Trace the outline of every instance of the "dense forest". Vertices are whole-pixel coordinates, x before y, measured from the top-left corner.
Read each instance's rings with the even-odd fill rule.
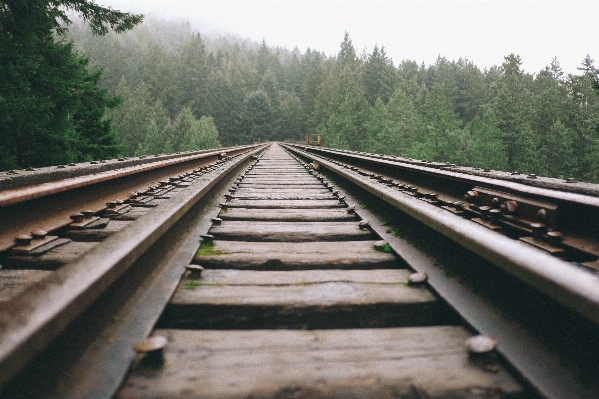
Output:
[[[519,55],[509,54],[502,65],[482,71],[465,58],[452,62],[440,56],[435,64],[428,66],[404,59],[396,67],[382,47],[358,54],[346,32],[337,55],[329,56],[309,49],[303,53],[240,40],[236,37],[195,33],[189,23],[154,21],[140,26],[124,35],[92,36],[83,25],[71,27],[70,37],[79,51],[90,56],[90,69],[104,68],[100,83],[112,93],[124,97],[124,104],[111,112],[114,127],[128,155],[184,150],[194,145],[180,137],[199,137],[202,143],[229,145],[249,143],[255,136],[265,140],[302,140],[305,133],[321,133],[326,146],[498,169],[599,182],[599,93],[596,86],[597,71],[590,56],[582,60],[579,75],[564,75],[556,58],[545,69],[534,74],[524,73]],[[196,135],[185,134],[183,130],[196,128]]]
[[[594,60],[589,56],[582,60],[578,75],[565,75],[557,59],[553,59],[545,69],[532,74],[523,71],[521,58],[514,54],[505,55],[503,65],[481,70],[468,59],[451,60],[441,57],[430,67],[407,59],[396,63],[386,55],[384,47],[375,46],[372,52],[357,52],[348,33],[342,38],[338,54],[331,56],[309,49],[304,52],[270,47],[264,41],[259,44],[233,36],[209,32],[199,33],[187,22],[150,20],[122,34],[94,35],[81,20],[70,26],[64,41],[73,43],[75,51],[85,56],[86,68],[98,79],[98,84],[117,104],[108,104],[107,109],[122,155],[141,155],[249,143],[256,137],[265,140],[302,140],[306,133],[321,133],[326,146],[504,170],[599,182],[599,88]]]

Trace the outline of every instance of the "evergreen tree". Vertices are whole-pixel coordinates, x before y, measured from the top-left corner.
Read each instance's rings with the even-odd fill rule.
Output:
[[[279,113],[280,117],[280,131],[279,135],[280,139],[302,140],[306,132],[305,118],[304,120],[301,101],[297,95],[283,91],[281,94],[281,100]]]
[[[470,150],[470,163],[474,166],[496,170],[508,171],[508,159],[504,147],[502,137],[502,133],[498,126],[499,122],[492,107],[488,107],[481,117],[476,116],[472,121],[470,125],[470,135],[472,140],[472,144]]]
[[[364,66],[363,76],[363,80],[366,92],[366,97],[370,105],[374,105],[378,97],[386,104],[395,91],[395,69],[391,59],[387,58],[384,47],[379,50],[376,44],[371,55],[370,54]]]
[[[492,104],[499,121],[499,127],[503,134],[503,138],[510,165],[513,169],[521,167],[524,160],[518,155],[519,161],[516,160],[518,150],[517,143],[520,139],[518,135],[524,132],[536,135],[537,133],[533,131],[530,122],[533,118],[533,95],[531,91],[532,77],[521,70],[521,60],[519,56],[511,54],[505,57],[505,61],[500,68],[501,75],[492,87]],[[539,142],[539,138],[526,137],[535,142]]]
[[[567,84],[568,90],[571,94],[573,111],[570,120],[570,125],[576,134],[574,145],[574,157],[577,161],[578,165],[576,174],[582,179],[595,182],[599,181],[599,93],[594,87],[597,80],[597,71],[594,65],[594,61],[587,55],[579,68],[583,73],[582,75],[570,76]]]
[[[152,119],[150,122],[144,135],[145,139],[138,147],[134,154],[137,156],[169,153],[173,152],[172,146],[163,133],[160,132],[156,122]]]
[[[99,6],[90,1],[5,0],[0,8],[0,118],[0,135],[3,139],[0,145],[0,169],[39,166],[91,159],[97,156],[116,154],[118,149],[110,124],[103,122],[104,110],[118,105],[118,101],[105,98],[106,93],[95,88],[100,75],[87,72],[88,59],[75,55],[72,43],[55,42],[53,31],[63,35],[67,28],[59,22],[70,24],[67,14],[69,10],[82,14],[94,33],[105,34],[109,27],[118,32],[129,29],[141,21],[141,16],[126,14]]]
[[[170,119],[160,101],[153,99],[146,85],[142,83],[136,90],[129,89],[126,81],[122,79],[116,91],[119,96],[123,99],[123,105],[111,113],[113,120],[113,125],[124,153],[128,156],[138,153],[138,147],[146,141],[146,135],[150,126],[153,122],[157,127],[158,131],[164,131],[170,122]]]
[[[185,106],[190,107],[193,113],[197,115],[204,115],[206,111],[205,99],[206,95],[206,80],[208,72],[207,59],[205,47],[204,43],[199,33],[193,34],[188,43],[182,48],[180,57],[177,62],[177,75],[176,79],[177,87],[177,91],[176,96],[178,97],[177,108]]]
[[[435,86],[425,103],[423,107],[423,117],[427,132],[425,149],[427,154],[426,158],[430,160],[446,162],[463,158],[463,154],[460,154],[461,147],[461,143],[458,138],[461,133],[459,131],[460,122],[449,101],[440,86]]]
[[[253,138],[260,138],[262,141],[271,140],[275,132],[275,124],[274,115],[268,95],[264,91],[258,90],[248,94],[238,117],[238,133],[236,143],[243,144],[251,143]]]
[[[543,166],[546,162],[540,150],[540,138],[533,130],[530,123],[525,123],[520,126],[516,135],[517,139],[514,145],[516,151],[513,160],[513,165],[515,169],[522,173],[533,173],[541,175],[544,173]]]
[[[183,141],[181,148],[182,151],[187,151],[220,147],[220,144],[218,140],[218,133],[212,117],[203,116],[198,120],[194,120],[192,124],[192,128],[186,136]]]
[[[574,132],[568,128],[558,119],[551,127],[545,140],[546,142],[543,148],[543,158],[547,168],[542,173],[552,177],[566,178],[572,176],[575,172],[576,163],[573,154],[573,146],[575,138]]]

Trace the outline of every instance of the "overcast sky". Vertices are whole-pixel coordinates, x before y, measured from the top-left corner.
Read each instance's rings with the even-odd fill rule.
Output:
[[[504,56],[512,52],[521,56],[524,70],[531,73],[541,71],[555,55],[566,73],[579,73],[576,69],[588,53],[594,59],[599,58],[599,1],[348,1],[278,1],[132,0],[95,0],[100,4],[124,11],[141,12],[166,16],[174,15],[195,20],[201,20],[259,42],[264,38],[268,45],[285,47],[291,50],[297,46],[302,53],[308,48],[319,50],[328,55],[337,55],[346,30],[359,54],[364,48],[370,54],[375,44],[383,45],[396,66],[400,60],[408,59],[429,65],[434,63],[438,55],[454,60],[466,57],[481,69],[502,64]]]

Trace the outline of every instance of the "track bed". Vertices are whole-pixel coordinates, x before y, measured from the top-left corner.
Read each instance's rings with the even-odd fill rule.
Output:
[[[347,398],[515,398],[524,395],[524,387],[497,362],[482,365],[470,359],[464,341],[473,334],[457,322],[451,311],[426,285],[410,285],[407,280],[412,271],[386,247],[377,242],[380,238],[347,209],[346,202],[275,143],[246,174],[236,181],[218,217],[193,261],[206,268],[201,277],[185,275],[152,334],[167,336],[165,364],[157,370],[135,365],[118,393],[117,398],[302,398],[306,397]]]

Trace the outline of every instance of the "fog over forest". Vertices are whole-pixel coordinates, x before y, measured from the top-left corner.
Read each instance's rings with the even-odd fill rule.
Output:
[[[111,32],[104,36],[93,35],[87,26],[75,18],[63,42],[71,41],[78,54],[89,58],[88,72],[101,71],[98,84],[110,97],[119,96],[123,104],[106,107],[118,146],[104,156],[143,155],[251,143],[252,139],[301,141],[306,133],[321,133],[325,146],[510,171],[599,182],[599,90],[595,61],[589,56],[581,60],[578,75],[564,74],[557,59],[533,75],[523,71],[519,54],[505,54],[503,64],[482,70],[467,59],[449,60],[440,56],[432,66],[409,60],[391,60],[386,54],[383,42],[372,51],[359,53],[353,45],[350,32],[339,32],[339,52],[328,56],[318,51],[276,48],[221,32],[196,30],[188,21],[150,18],[130,31],[118,34]],[[71,152],[68,161],[90,160],[93,153]],[[0,167],[26,167],[35,160],[27,159]],[[45,163],[65,163],[56,156]]]

